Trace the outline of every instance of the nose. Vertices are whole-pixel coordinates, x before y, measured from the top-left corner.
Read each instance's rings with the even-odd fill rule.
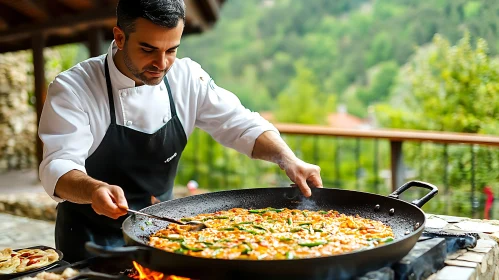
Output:
[[[168,62],[167,61],[165,53],[160,52],[155,58],[154,62],[153,60],[153,65],[159,70],[165,70],[167,67]]]

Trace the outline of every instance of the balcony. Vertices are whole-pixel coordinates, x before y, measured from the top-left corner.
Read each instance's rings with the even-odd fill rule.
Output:
[[[485,187],[489,187],[497,193],[496,181],[497,175],[499,137],[473,134],[381,129],[340,129],[331,127],[290,124],[275,124],[282,136],[298,157],[306,161],[320,166],[324,186],[328,187],[364,191],[387,195],[407,180],[417,180],[426,181],[439,187],[439,195],[422,208],[426,212],[482,218],[499,218],[498,206],[489,209]],[[177,178],[177,185],[184,185],[190,180],[196,180],[201,188],[212,190],[226,190],[240,188],[287,186],[291,183],[284,173],[276,165],[266,162],[252,160],[232,150],[222,147],[207,134],[198,130],[193,134],[183,154]],[[402,198],[409,201],[425,195],[425,190],[412,190]]]

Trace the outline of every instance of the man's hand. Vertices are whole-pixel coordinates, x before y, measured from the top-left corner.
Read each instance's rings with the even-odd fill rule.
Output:
[[[303,194],[307,197],[311,197],[311,191],[309,186],[321,188],[323,187],[320,175],[320,167],[318,166],[307,163],[297,158],[291,150],[278,134],[272,131],[268,131],[261,134],[257,139],[251,157],[277,163],[281,169],[285,171],[288,177],[299,187]]]
[[[110,185],[104,182],[97,180],[78,170],[72,170],[59,178],[55,188],[54,195],[74,203],[81,204],[91,204],[93,209],[97,214],[104,215],[111,218],[116,219],[121,216],[127,214],[128,205],[122,189],[118,186],[114,185]]]
[[[95,189],[92,193],[91,204],[93,209],[96,213],[100,215],[104,215],[111,218],[116,219],[123,215],[127,214],[128,205],[123,191],[121,187],[114,185],[102,185]]]
[[[286,164],[281,167],[285,171],[287,176],[299,187],[304,196],[309,197],[311,196],[311,191],[310,187],[323,188],[322,180],[320,174],[320,167],[318,166],[307,163],[297,158],[293,160]]]

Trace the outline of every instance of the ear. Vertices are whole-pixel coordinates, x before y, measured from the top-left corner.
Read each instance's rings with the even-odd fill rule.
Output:
[[[117,46],[119,50],[123,50],[126,41],[126,37],[124,31],[118,27],[114,27],[113,29],[114,39]]]

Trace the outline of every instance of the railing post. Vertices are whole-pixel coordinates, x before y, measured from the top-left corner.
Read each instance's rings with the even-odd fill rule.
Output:
[[[425,180],[424,173],[425,160],[424,160],[426,156],[425,153],[424,143],[423,142],[419,142],[419,169],[418,178],[423,181]],[[419,197],[423,197],[425,193],[425,191],[424,190],[420,188],[418,191],[418,195]]]
[[[378,185],[379,178],[378,169],[379,171],[378,162],[379,155],[378,144],[378,139],[374,139],[374,155],[373,164],[374,182],[374,189],[377,194],[379,191],[379,187],[378,189],[379,183]]]
[[[213,176],[216,171],[214,169],[214,160],[213,162],[214,156],[213,150],[214,148],[214,142],[213,138],[209,137],[211,138],[204,138],[207,140],[208,144],[207,156],[208,158],[208,166],[209,174],[207,174],[208,178],[208,184],[210,188],[216,187],[214,176]]]
[[[198,182],[199,182],[200,178],[199,177],[199,161],[200,163],[199,156],[200,147],[199,144],[199,139],[201,136],[199,132],[200,131],[194,131],[193,143],[194,147],[193,150],[194,156],[193,154],[194,164],[194,174],[193,179]]]
[[[356,137],[355,152],[356,170],[355,174],[356,182],[356,190],[359,190],[360,188],[361,171],[360,154],[360,139]]]
[[[229,162],[228,149],[225,148],[222,150],[223,154],[225,163],[223,167],[224,177],[224,189],[229,189],[229,174],[228,176],[229,170]]]
[[[313,138],[313,150],[314,160],[314,164],[318,165],[319,163],[319,159],[318,138],[319,137],[315,136]]]
[[[444,144],[443,158],[444,162],[443,178],[444,194],[445,199],[446,201],[449,197],[449,188],[448,169],[449,160],[448,157],[448,145]],[[450,203],[446,203],[445,210],[445,214],[449,214],[451,206]]]
[[[404,177],[403,155],[402,148],[402,141],[396,141],[390,140],[391,156],[391,172],[392,190],[394,191],[402,185]]]
[[[335,187],[338,188],[340,187],[341,183],[340,162],[340,153],[341,149],[340,144],[340,139],[337,137],[335,137],[336,142],[335,159]]]
[[[475,172],[475,148],[473,144],[470,145],[471,157],[471,196],[472,216],[474,218],[476,218],[476,214],[478,206],[478,202],[476,198],[475,189],[476,191]]]

